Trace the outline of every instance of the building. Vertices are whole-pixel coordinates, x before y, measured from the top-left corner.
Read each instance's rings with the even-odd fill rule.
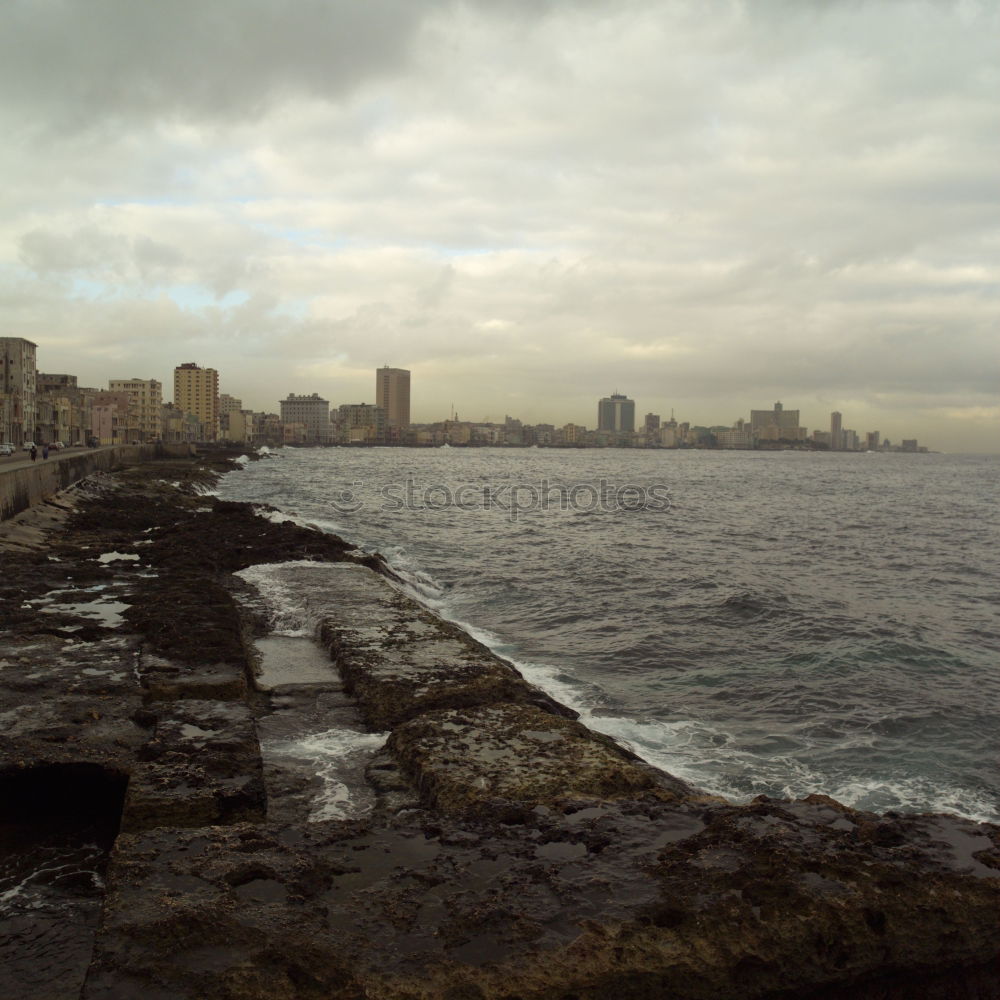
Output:
[[[250,439],[246,437],[247,429],[241,420],[240,415],[243,411],[242,400],[225,393],[220,393],[219,400],[220,440],[225,440],[241,443],[245,443]]]
[[[219,398],[219,411],[221,416],[234,412],[238,412],[243,409],[242,400],[225,393],[220,393]]]
[[[599,402],[598,411],[598,431],[621,433],[632,433],[635,429],[635,402],[622,394],[614,393],[609,397],[602,398]]]
[[[79,387],[77,376],[65,374],[38,373],[36,375],[36,443],[60,442],[66,445],[85,444],[91,433],[91,420],[90,403],[96,390],[89,390]]]
[[[255,444],[274,447],[282,444],[284,439],[284,431],[280,416],[274,413],[254,412],[253,417],[253,440]]]
[[[129,443],[135,440],[138,433],[138,409],[130,394],[125,391],[98,391],[92,397],[90,436],[103,445],[113,445]]]
[[[389,431],[404,430],[410,426],[410,371],[386,366],[376,370],[376,406],[384,410],[386,425]]]
[[[750,416],[750,423],[755,439],[765,441],[774,441],[783,440],[788,441],[803,440],[806,435],[806,429],[799,426],[799,410],[785,410],[780,401],[775,403],[773,410],[752,410]]]
[[[865,450],[870,451],[875,451],[879,450],[881,446],[880,439],[880,431],[873,431],[871,432],[866,432],[865,439]]]
[[[209,368],[202,368],[194,363],[186,363],[174,368],[174,405],[183,412],[194,415],[201,422],[204,439],[213,441],[217,439],[219,424],[219,378],[217,370]]]
[[[34,439],[37,419],[36,378],[36,360],[37,344],[22,338],[0,338],[0,443],[11,443],[20,447],[24,442]]]
[[[830,414],[830,449],[839,451],[844,450],[844,446],[842,424],[842,413],[835,411]]]
[[[301,440],[295,439],[288,441],[287,433],[284,439],[290,443],[298,443],[310,445],[328,444],[330,437],[330,402],[315,393],[309,395],[301,395],[289,394],[287,398],[280,401],[280,420],[286,426],[300,424],[303,428]]]
[[[135,442],[148,443],[162,439],[162,383],[154,379],[144,380],[143,379],[109,379],[109,392],[127,392],[135,410],[136,432]]]
[[[345,444],[375,444],[384,442],[386,431],[386,412],[381,406],[362,403],[360,404],[344,404],[339,407],[337,413],[337,437],[339,442]]]

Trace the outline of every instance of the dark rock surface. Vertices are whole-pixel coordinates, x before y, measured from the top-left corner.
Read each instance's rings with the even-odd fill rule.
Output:
[[[0,533],[0,793],[7,791],[0,829],[13,829],[26,803],[65,801],[75,781],[106,824],[122,825],[105,872],[107,892],[89,970],[54,969],[43,994],[16,954],[0,973],[0,995],[102,1000],[629,1000],[633,998],[1000,998],[1000,830],[950,816],[882,816],[854,811],[818,794],[796,803],[761,799],[740,807],[700,793],[583,726],[507,664],[388,585],[380,558],[360,555],[341,539],[259,517],[246,505],[220,503],[201,492],[228,463],[216,461],[154,463],[98,480]],[[385,748],[352,767],[367,788],[363,810],[352,818],[321,820],[311,804],[324,782],[275,750],[297,733],[365,739],[364,724],[386,735]],[[263,563],[323,642],[340,673],[294,672],[295,639],[287,639],[293,677],[261,685],[258,639],[270,628],[267,601],[238,572]],[[21,841],[0,838],[0,861]]]

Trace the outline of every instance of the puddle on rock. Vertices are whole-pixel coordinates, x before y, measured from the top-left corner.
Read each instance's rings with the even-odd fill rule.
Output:
[[[110,628],[116,628],[124,624],[123,612],[132,606],[123,602],[111,600],[98,600],[89,602],[71,603],[45,603],[39,605],[39,610],[46,613],[65,615],[74,615],[82,617],[93,618]]]

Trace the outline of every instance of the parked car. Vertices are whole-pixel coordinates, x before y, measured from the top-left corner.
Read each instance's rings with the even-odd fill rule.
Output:
[[[50,445],[50,449],[57,450],[61,450],[64,448],[64,444],[60,441],[56,441]]]
[[[25,441],[23,445],[23,451],[28,452],[37,447],[33,441],[32,441]]]
[[[0,456],[10,456],[15,453],[15,449],[13,445],[5,443],[0,445]]]

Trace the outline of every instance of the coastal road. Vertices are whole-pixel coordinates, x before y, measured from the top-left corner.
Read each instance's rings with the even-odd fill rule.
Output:
[[[116,446],[109,445],[93,449],[82,446],[74,446],[55,451],[50,451],[49,459],[42,459],[42,449],[38,448],[38,455],[34,465],[47,461],[51,462],[61,458],[88,452],[93,452],[105,450]],[[33,465],[29,452],[17,451],[13,456],[0,456],[0,473]]]

